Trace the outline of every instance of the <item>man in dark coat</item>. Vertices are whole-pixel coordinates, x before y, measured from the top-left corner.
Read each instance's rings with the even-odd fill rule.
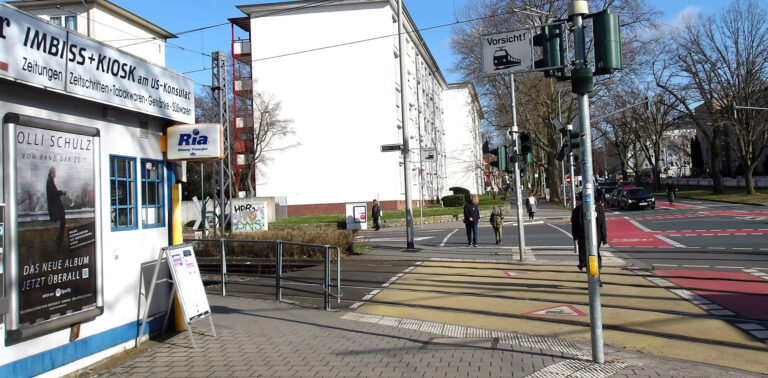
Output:
[[[381,209],[376,199],[374,199],[373,202],[372,211],[371,209],[374,225],[375,230],[380,230],[380,224],[379,222],[381,214]]]
[[[579,261],[578,267],[581,271],[587,264],[586,235],[587,230],[584,220],[584,209],[580,195],[577,200],[577,206],[573,209],[571,218],[572,230],[572,236],[577,241]],[[595,206],[596,213],[597,237],[597,245],[598,267],[602,268],[602,259],[600,255],[600,245],[607,244],[607,233],[604,208],[601,203]]]
[[[466,227],[468,246],[478,247],[477,240],[479,228],[479,219],[480,217],[478,205],[479,201],[478,197],[474,195],[469,202],[467,202],[464,208],[464,220]]]
[[[56,241],[57,247],[60,252],[62,250],[66,223],[65,212],[61,197],[67,193],[61,190],[58,190],[54,181],[56,174],[55,168],[50,168],[46,186],[47,205],[50,221],[59,221],[59,232]]]

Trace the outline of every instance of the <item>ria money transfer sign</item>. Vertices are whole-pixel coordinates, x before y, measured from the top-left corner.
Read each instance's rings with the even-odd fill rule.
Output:
[[[16,274],[18,278],[18,324],[23,327],[90,309],[96,307],[98,295],[97,270],[95,160],[97,156],[95,137],[18,125],[15,129],[14,141],[8,141],[15,144],[16,204],[18,267]]]
[[[481,36],[482,51],[482,64],[484,76],[489,76],[532,71],[534,67],[532,36],[532,29],[524,29],[520,30],[512,31]]]
[[[48,23],[36,17],[20,11],[0,1],[0,77],[34,85],[99,102],[187,123],[194,122],[194,84],[191,79],[65,29]]]

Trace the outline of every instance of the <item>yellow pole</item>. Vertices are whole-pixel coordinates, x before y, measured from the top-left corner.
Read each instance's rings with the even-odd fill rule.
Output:
[[[183,244],[182,219],[182,209],[181,204],[182,192],[182,188],[181,184],[174,184],[171,188],[171,204],[172,214],[171,218],[172,236],[172,245]],[[177,295],[174,295],[174,311],[176,315],[174,321],[176,331],[181,332],[186,330],[186,325],[181,307]]]

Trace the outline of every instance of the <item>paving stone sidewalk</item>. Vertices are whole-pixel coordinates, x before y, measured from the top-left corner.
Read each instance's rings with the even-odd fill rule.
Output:
[[[355,313],[329,312],[273,301],[230,296],[209,295],[217,336],[213,338],[205,320],[194,325],[198,348],[192,349],[187,333],[180,333],[165,340],[146,342],[138,352],[131,352],[77,373],[76,376],[187,377],[299,377],[303,376],[332,377],[356,376],[367,377],[553,377],[579,376],[583,377],[630,376],[753,376],[747,372],[608,349],[606,353],[607,364],[593,365],[584,356],[589,354],[589,348],[569,341],[465,328],[458,332],[456,326],[383,317],[365,316]]]

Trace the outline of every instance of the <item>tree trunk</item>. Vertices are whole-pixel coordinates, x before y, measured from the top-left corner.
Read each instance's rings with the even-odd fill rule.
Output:
[[[712,137],[710,141],[711,161],[711,169],[713,184],[713,194],[723,194],[724,190],[721,173],[721,153],[719,144],[720,136],[720,132],[718,126],[712,129]]]
[[[546,154],[547,158],[547,162],[545,167],[546,173],[546,179],[548,188],[550,188],[550,201],[553,201],[561,203],[563,202],[562,184],[563,184],[558,162],[556,159],[556,155],[552,154]],[[563,161],[565,170],[567,173],[567,157]]]
[[[746,193],[751,195],[756,193],[755,190],[754,186],[753,173],[754,167],[750,164],[745,170],[745,179]],[[746,167],[747,165],[743,163]]]

